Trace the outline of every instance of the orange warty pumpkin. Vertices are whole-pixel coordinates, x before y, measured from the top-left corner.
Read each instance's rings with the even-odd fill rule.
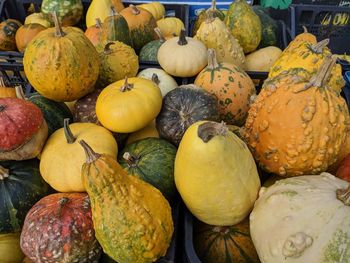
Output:
[[[22,26],[17,30],[15,38],[16,42],[17,49],[21,52],[23,52],[30,41],[40,32],[46,29],[46,27],[45,27],[40,24],[26,24]]]
[[[208,49],[208,66],[199,73],[194,84],[203,88],[217,97],[219,102],[219,108],[220,118],[229,124],[242,125],[246,119],[250,104],[251,97],[256,95],[256,92],[254,84],[250,77],[242,70],[234,64],[226,63],[218,63],[216,57],[215,49]]]

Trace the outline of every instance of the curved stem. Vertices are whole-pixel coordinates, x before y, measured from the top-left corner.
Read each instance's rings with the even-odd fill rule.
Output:
[[[153,73],[151,80],[157,85],[159,85],[160,81],[158,75],[155,73]]]
[[[129,83],[128,84],[128,79],[129,78],[125,77],[125,81],[124,84],[120,89],[121,92],[129,91],[133,89],[133,84]]]
[[[312,45],[311,47],[312,51],[318,54],[321,54],[322,53],[324,48],[329,44],[329,39],[325,39],[317,43]]]
[[[132,154],[128,152],[125,152],[123,155],[123,159],[126,160],[127,163],[129,167],[133,167],[137,166],[139,159],[139,157]]]
[[[132,11],[133,14],[136,15],[140,14],[140,10],[134,5],[130,4],[129,7],[131,7]]]
[[[69,118],[65,118],[64,121],[64,132],[67,143],[70,144],[74,143],[76,139],[72,133],[72,132],[69,126]]]
[[[56,33],[55,32],[56,37],[62,37],[66,35],[66,33],[64,33],[62,29],[59,21],[57,16],[57,12],[55,11],[53,12],[52,13],[52,17],[55,25]]]
[[[86,163],[91,163],[95,161],[101,157],[101,154],[99,154],[93,151],[91,147],[83,140],[80,140],[79,143],[83,148],[85,152],[86,156]]]
[[[154,30],[156,33],[158,37],[161,42],[165,42],[166,40],[162,34],[160,29],[157,27],[155,28],[154,29]]]
[[[211,6],[210,9],[212,10],[216,10],[217,9],[216,6],[216,0],[212,0],[211,2]]]
[[[186,39],[186,32],[183,28],[180,33],[179,39],[177,43],[180,45],[187,45],[188,43]]]
[[[207,67],[212,70],[213,70],[219,67],[219,65],[217,61],[216,54],[215,50],[213,49],[208,49],[207,53],[208,57],[208,65]]]
[[[308,33],[308,31],[306,27],[307,26],[302,26],[302,27],[304,31],[303,33]]]
[[[337,199],[343,202],[345,206],[350,206],[350,184],[347,189],[337,189],[336,191],[336,195]]]
[[[0,180],[4,180],[4,179],[9,177],[9,169],[5,168],[4,167],[0,165]]]
[[[24,99],[26,99],[25,95],[21,86],[15,86],[16,97],[20,99],[26,100]]]
[[[95,20],[96,22],[96,26],[95,24],[96,28],[102,28],[102,22],[100,18],[96,18]]]
[[[112,16],[115,16],[119,14],[114,6],[112,6],[110,7],[112,12]]]
[[[198,137],[202,139],[202,141],[206,143],[210,141],[213,137],[222,135],[223,136],[227,135],[228,129],[224,122],[219,123],[217,122],[208,121],[204,123],[203,123],[198,126],[198,130],[197,133]]]
[[[107,54],[111,54],[112,50],[111,51],[110,46],[115,45],[115,43],[114,42],[110,42],[106,44],[104,49],[104,53]]]

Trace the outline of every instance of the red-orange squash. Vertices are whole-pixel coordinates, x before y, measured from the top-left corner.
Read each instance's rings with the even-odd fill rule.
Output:
[[[102,23],[100,19],[98,18],[96,19],[96,23],[95,25],[90,27],[86,29],[85,34],[85,35],[92,43],[95,47],[100,44],[101,40],[102,27]]]
[[[195,85],[201,87],[217,97],[219,102],[219,110],[220,118],[228,124],[242,125],[246,119],[250,104],[251,97],[256,95],[256,92],[254,84],[250,77],[241,69],[233,64],[227,63],[218,63],[216,58],[215,49],[208,49],[208,66],[200,72],[195,80]]]
[[[15,38],[16,42],[17,49],[21,52],[23,52],[27,46],[28,44],[37,34],[46,29],[46,27],[45,27],[40,24],[26,24],[22,26],[17,30]]]

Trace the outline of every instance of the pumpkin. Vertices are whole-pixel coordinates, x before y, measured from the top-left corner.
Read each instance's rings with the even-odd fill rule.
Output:
[[[174,164],[176,152],[176,147],[165,140],[157,138],[145,138],[132,143],[126,146],[118,155],[118,163],[126,170],[128,174],[135,176],[152,185],[161,191],[165,198],[170,202],[174,201],[176,193],[176,189],[174,181]]]
[[[117,41],[112,41],[105,45],[104,51],[100,53],[100,65],[99,84],[103,87],[105,87],[112,83],[125,78],[126,77],[136,77],[139,68],[138,57],[133,48],[121,42]]]
[[[159,2],[151,2],[149,3],[138,5],[139,8],[141,8],[145,9],[152,14],[155,19],[155,20],[159,20],[165,16],[165,8],[163,4]]]
[[[81,177],[81,167],[85,160],[84,152],[78,142],[83,139],[89,142],[94,148],[101,152],[108,154],[114,158],[116,158],[118,150],[116,141],[111,133],[103,127],[90,123],[74,123],[69,125],[69,119],[64,119],[64,128],[62,128],[53,133],[48,140],[41,154],[40,171],[43,178],[47,182],[56,190],[60,192],[81,192],[85,190]]]
[[[102,90],[102,89],[98,88],[93,91],[93,92],[88,94],[77,101],[74,106],[73,115],[73,121],[76,122],[85,122],[99,124],[96,114],[95,109],[97,99]]]
[[[20,231],[22,227],[25,217],[30,208],[41,198],[49,193],[49,187],[42,178],[39,172],[39,161],[35,158],[30,160],[22,161],[4,161],[0,162],[0,189],[1,187],[0,196],[0,234],[13,233]]]
[[[316,36],[308,32],[307,28],[304,25],[303,28],[304,32],[296,36],[295,37],[289,44],[284,51],[287,52],[291,51],[298,47],[301,43],[306,42],[308,42],[312,44],[316,44],[317,42]]]
[[[15,51],[16,49],[16,45],[15,36],[17,31],[22,25],[19,21],[12,19],[8,19],[0,23],[0,50],[7,51]]]
[[[87,159],[82,169],[82,177],[86,190],[89,195],[91,202],[92,215],[96,237],[102,247],[104,252],[117,262],[132,262],[136,263],[153,262],[160,257],[164,256],[170,244],[174,230],[170,205],[158,189],[136,177],[128,174],[119,164],[116,160],[107,155],[94,152],[85,141],[80,142],[86,152]]]
[[[153,121],[143,128],[137,131],[130,134],[127,139],[126,144],[127,145],[139,140],[146,138],[159,138],[159,134],[156,128],[155,120],[153,120]]]
[[[4,263],[16,263],[21,262],[24,256],[22,250],[21,252],[20,243],[20,232],[15,233],[5,234],[0,234],[0,253],[1,261]]]
[[[121,80],[111,84],[104,89],[99,96],[96,103],[96,115],[103,126],[112,131],[123,133],[128,133],[136,131],[144,127],[156,117],[160,111],[162,104],[162,97],[159,87],[151,81],[143,78],[134,77],[129,79]]]
[[[209,17],[202,23],[197,32],[194,38],[201,41],[205,44],[207,48],[211,48],[215,49],[217,56],[218,62],[225,62],[234,64],[243,69],[245,61],[245,56],[242,48],[226,26],[225,23],[218,18]]]
[[[25,52],[24,51],[29,42],[40,32],[46,29],[47,28],[39,24],[24,24],[26,25],[22,25],[17,31],[15,37],[17,49],[21,52]]]
[[[166,17],[157,21],[157,26],[160,30],[162,34],[165,38],[170,38],[174,36],[179,36],[181,32],[181,30],[185,30],[185,26],[182,20],[178,18],[174,17]]]
[[[128,24],[130,30],[130,34],[132,41],[134,49],[138,52],[144,45],[153,40],[157,40],[157,36],[153,29],[157,27],[156,21],[152,14],[145,9],[139,8],[131,4],[130,6],[122,10],[120,13],[126,20]]]
[[[41,111],[37,106],[30,102],[16,98],[1,98],[0,103],[0,160],[22,160],[34,158],[40,153],[48,135],[48,127]]]
[[[50,17],[53,12],[56,12],[57,16],[58,19],[62,26],[72,26],[78,23],[82,17],[83,15],[83,8],[82,1],[80,0],[43,0],[41,6],[41,12],[49,17]]]
[[[110,17],[111,6],[113,6],[117,12],[120,12],[124,7],[123,3],[119,0],[92,0],[88,8],[86,15],[86,25],[88,28],[95,25],[97,17],[98,18],[102,20],[100,21],[104,21],[109,15]]]
[[[133,47],[132,39],[130,34],[130,30],[127,22],[125,18],[117,12],[115,8],[112,5],[111,9],[112,11],[112,15],[107,17],[104,21],[103,23],[101,37],[101,41],[102,45],[104,45],[112,41],[119,41],[131,47]]]
[[[244,53],[249,53],[253,51],[257,48],[260,43],[262,35],[262,26],[259,18],[245,0],[235,0],[230,6],[227,14],[225,17],[225,22],[228,27],[233,35],[238,41],[241,46],[242,46]]]
[[[208,9],[204,10],[201,11],[196,18],[195,22],[194,23],[192,31],[192,35],[195,36],[202,23],[206,21],[209,17],[214,19],[214,18],[218,17],[221,21],[223,21],[225,17],[224,13],[216,7],[216,0],[212,0],[211,2],[211,6]]]
[[[160,89],[163,98],[169,91],[170,91],[178,87],[178,85],[174,78],[167,74],[164,70],[155,68],[148,68],[139,72],[137,76],[141,78],[143,78],[151,80],[157,84]]]
[[[231,226],[218,226],[208,225],[197,220],[194,223],[194,239],[193,241],[196,252],[202,263],[210,263],[214,262],[221,263],[245,262],[260,263],[259,259],[250,236],[249,225],[249,219],[247,218],[238,224]]]
[[[31,260],[35,262],[97,262],[101,254],[101,248],[96,239],[93,226],[89,196],[85,193],[56,193],[43,198],[31,208],[26,217],[21,235],[20,242],[21,247],[25,255]]]
[[[263,88],[249,110],[248,117],[243,131],[243,135],[260,167],[267,171],[283,176],[293,176],[307,174],[318,174],[326,169],[332,164],[337,161],[340,150],[345,141],[347,127],[349,123],[349,113],[345,101],[338,93],[328,86],[326,82],[335,63],[335,59],[328,57],[317,74],[311,78],[290,72],[286,72],[274,78],[265,81]]]
[[[10,87],[6,86],[6,85],[3,78],[4,77],[0,77],[0,98],[6,98],[10,97],[15,98],[16,96],[16,92],[14,87]]]
[[[234,124],[239,126],[244,124],[245,119],[246,119],[252,98],[256,96],[256,92],[254,84],[250,77],[241,69],[233,64],[227,63],[218,63],[216,57],[216,53],[214,49],[208,49],[208,66],[199,73],[195,80],[194,84],[204,89],[210,93],[216,96],[218,100],[220,119],[229,124]]]
[[[102,23],[100,19],[98,18],[96,19],[96,23],[95,25],[90,27],[86,29],[85,34],[85,35],[92,43],[95,47],[101,44],[102,25]]]
[[[177,189],[187,207],[196,218],[205,223],[213,225],[224,226],[228,226],[236,224],[242,221],[249,213],[253,207],[254,203],[257,198],[260,185],[260,181],[256,166],[253,157],[245,143],[241,140],[233,133],[228,130],[224,123],[220,123],[209,121],[200,121],[190,126],[186,131],[179,145],[175,160],[175,181]]]
[[[139,53],[139,60],[141,61],[158,62],[157,57],[158,51],[160,46],[166,41],[159,29],[160,28],[156,28],[154,29],[157,34],[159,38],[158,40],[154,40],[148,43],[142,47]]]
[[[175,145],[179,145],[180,142],[187,128],[197,121],[204,120],[211,120],[215,121],[219,120],[218,106],[218,102],[215,96],[202,89],[197,86],[191,84],[189,85],[183,85],[167,93],[164,98],[161,111],[156,119],[156,126],[159,133],[160,137],[165,139],[171,142]]]
[[[182,30],[180,36],[169,39],[164,43],[161,46],[158,51],[158,55],[157,57],[160,65],[165,71],[171,75],[179,77],[192,77],[196,75],[205,67],[207,63],[206,54],[206,47],[201,41],[185,36],[185,32],[186,31]]]
[[[350,155],[348,154],[341,162],[338,169],[337,168],[336,175],[337,177],[348,182],[350,182],[350,169],[349,165]]]
[[[271,46],[267,46],[269,47],[262,48],[251,53],[246,56],[245,63],[245,68],[247,71],[268,72],[269,72],[271,68],[282,53],[282,50],[277,47]]]
[[[93,90],[99,73],[99,64],[98,53],[92,44],[80,29],[71,27],[66,27],[62,29],[56,18],[55,20],[55,28],[50,28],[38,34],[33,41],[30,42],[26,49],[23,60],[24,70],[26,76],[30,83],[40,94],[49,99],[56,101],[73,101],[87,94]]]
[[[263,187],[259,193],[259,197],[250,216],[250,230],[252,239],[262,263],[275,263],[286,262],[301,263],[308,262],[312,263],[321,262],[349,262],[350,243],[349,239],[350,231],[350,221],[349,196],[350,192],[349,183],[335,177],[327,172],[320,175],[310,175],[284,179],[277,182],[272,186],[268,188]]]
[[[52,27],[53,25],[53,24],[50,19],[47,18],[47,16],[40,12],[41,13],[33,13],[29,15],[25,18],[25,20],[24,24],[39,24],[46,28]]]
[[[254,12],[259,18],[261,22],[262,31],[262,35],[260,43],[258,47],[258,49],[264,48],[270,46],[277,46],[278,42],[278,34],[279,30],[277,22],[272,18],[270,17],[268,13],[262,10],[260,6],[254,5],[256,6],[252,6],[252,9]]]

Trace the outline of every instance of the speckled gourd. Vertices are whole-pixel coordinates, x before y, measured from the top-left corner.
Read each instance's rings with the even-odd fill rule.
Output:
[[[234,64],[242,68],[244,67],[245,57],[243,49],[227,27],[223,21],[218,18],[208,17],[201,25],[198,30],[194,38],[201,41],[205,44],[207,48],[211,48],[215,49],[218,62],[225,62]]]
[[[119,165],[117,161],[107,155],[95,153],[84,141],[80,141],[86,153],[87,157],[86,163],[83,166],[82,173],[83,182],[91,201],[92,216],[96,237],[106,254],[119,263],[150,263],[165,255],[170,243],[173,232],[173,225],[171,209],[169,204],[160,191],[149,184],[129,174]]]
[[[335,58],[328,57],[317,74],[310,79],[307,72],[303,77],[298,74],[287,72],[265,82],[262,90],[249,110],[248,117],[243,131],[243,135],[251,150],[256,160],[264,170],[284,176],[293,176],[307,174],[318,174],[324,171],[332,164],[337,161],[340,150],[345,141],[347,129],[349,125],[349,112],[345,101],[338,93],[328,86],[327,81],[335,63]]]

